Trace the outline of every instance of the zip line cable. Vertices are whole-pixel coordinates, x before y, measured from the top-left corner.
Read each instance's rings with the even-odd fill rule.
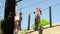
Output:
[[[48,0],[42,0],[44,1],[40,1],[32,4],[25,7],[20,8],[22,9],[27,8],[33,6],[35,6],[36,5],[44,2]],[[57,3],[57,5],[58,5],[58,4]],[[54,6],[55,6],[55,5],[54,4]]]
[[[23,9],[28,7],[34,6],[36,6],[34,5],[42,3],[48,0],[42,0],[44,1],[40,1],[32,4],[25,7],[20,8]]]
[[[53,7],[58,6],[60,5],[60,3],[57,3],[51,6],[49,7]],[[48,7],[46,8],[41,10],[44,11],[50,8]],[[29,12],[32,13],[34,12]],[[26,14],[26,13],[25,12],[25,14]]]
[[[58,4],[55,4],[51,6],[50,7],[54,7],[60,5],[60,3],[56,3]],[[45,10],[48,9],[50,8],[48,7],[42,10],[43,11]]]
[[[36,5],[44,2],[48,0],[42,0],[44,1],[40,1],[32,4],[25,7],[20,8],[22,9],[27,8],[33,6],[35,6]]]
[[[25,7],[20,8],[20,11],[25,8],[37,5],[38,4],[42,3],[48,0],[42,0],[44,1],[40,1],[32,4]],[[50,7],[54,7],[60,5],[60,3],[57,3],[53,5]],[[48,6],[47,8],[41,10],[43,11],[49,8]]]
[[[54,7],[60,5],[60,3],[57,3],[53,5],[50,7]]]
[[[52,7],[59,6],[60,4],[60,3],[58,3],[51,6]],[[46,8],[41,11],[47,10],[45,9],[49,9],[49,7]]]

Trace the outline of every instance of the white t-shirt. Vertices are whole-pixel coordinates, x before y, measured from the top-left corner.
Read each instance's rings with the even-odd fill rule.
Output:
[[[15,16],[15,21],[18,20],[19,20],[19,16]]]

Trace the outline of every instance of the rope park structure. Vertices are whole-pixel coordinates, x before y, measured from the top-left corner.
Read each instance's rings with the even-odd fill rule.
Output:
[[[41,8],[36,8],[36,12],[32,12],[34,13],[36,17],[35,18],[35,22],[36,28],[39,27],[37,26],[39,21],[40,21],[40,14],[42,13],[40,9]],[[21,21],[19,23],[21,24],[22,18],[22,11],[21,13],[20,11],[18,16],[15,16],[15,21],[17,20]],[[28,19],[28,30],[30,30],[30,14],[29,12]],[[21,29],[21,25],[20,26],[20,31]],[[37,24],[37,25],[36,26],[36,24]]]
[[[13,17],[17,15],[15,13],[16,3],[22,1],[20,0],[19,1],[13,0],[6,0],[5,6],[4,17],[4,22],[3,27],[4,25],[3,34],[13,34],[14,30],[14,25],[15,25],[14,21],[15,17]],[[35,30],[38,30],[38,23],[40,19],[39,20],[40,16],[40,10],[37,11],[33,13],[37,14],[36,15],[35,24]],[[49,8],[50,21],[50,27],[52,27],[52,22],[51,19],[52,21],[51,17],[52,19],[51,15],[51,5]],[[28,18],[29,16],[28,22],[30,25],[30,15],[29,13]],[[21,13],[19,13],[21,18],[19,19],[20,21],[17,22],[21,22],[22,18],[21,15]],[[31,30],[29,29],[30,27],[30,26],[29,24],[28,26],[28,30]],[[53,6],[52,7],[57,6],[55,5]],[[20,29],[21,31],[21,27],[20,25]],[[21,25],[21,24],[22,23],[18,24]],[[60,5],[59,3],[58,5]],[[12,7],[12,8],[11,9],[11,7]],[[38,17],[38,18],[37,19],[37,17]],[[37,23],[37,24],[36,25],[36,23]],[[20,19],[21,19],[21,20],[20,20]]]
[[[42,12],[39,7],[36,8],[36,12],[33,12],[35,14],[35,20],[34,21],[35,23],[34,24],[35,25],[35,28],[34,29],[36,31],[39,30],[38,25],[40,21],[40,16],[42,15]],[[16,16],[16,21],[17,21],[16,24],[18,24],[19,23],[19,25],[18,25],[20,27],[19,29],[21,30],[22,12],[19,12],[19,15],[18,16]],[[49,17],[50,17],[50,27],[52,27],[52,19],[51,19],[52,17],[51,17],[51,7],[49,7],[49,10],[50,11],[49,14],[50,16]],[[27,30],[30,30],[30,13],[28,14],[28,27]],[[41,29],[43,28],[40,26],[40,30],[41,30],[40,33],[41,33],[42,30]],[[15,25],[16,28],[16,25]],[[17,23],[17,22],[19,22]],[[20,26],[19,25],[20,25]],[[18,29],[18,28],[17,28]],[[17,32],[18,32],[18,31]]]

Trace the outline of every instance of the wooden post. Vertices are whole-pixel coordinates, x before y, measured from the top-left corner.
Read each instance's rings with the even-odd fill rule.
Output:
[[[28,16],[28,30],[30,30],[30,13]]]
[[[50,23],[50,27],[52,27],[52,16],[51,11],[51,7],[49,7],[49,11]]]

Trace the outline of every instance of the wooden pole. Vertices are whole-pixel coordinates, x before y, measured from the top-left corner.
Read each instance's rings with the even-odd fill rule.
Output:
[[[52,27],[52,16],[51,11],[51,7],[49,7],[49,11],[50,23],[50,27]]]
[[[30,30],[30,13],[28,16],[28,30]]]

